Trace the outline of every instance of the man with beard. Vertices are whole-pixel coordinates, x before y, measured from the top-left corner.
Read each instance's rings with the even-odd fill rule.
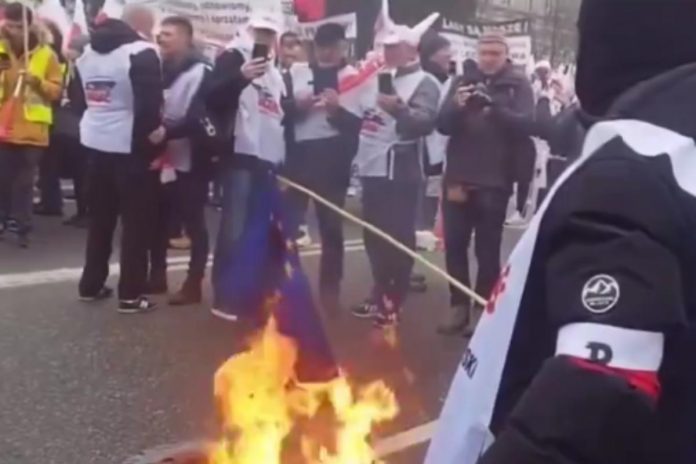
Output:
[[[696,372],[692,362],[695,351],[696,287],[692,284],[696,270],[696,142],[696,28],[696,2],[689,0],[585,0],[581,9],[577,92],[589,127],[582,156],[561,179],[513,253],[454,382],[426,462],[434,464],[604,464],[614,463],[689,464],[696,462]]]

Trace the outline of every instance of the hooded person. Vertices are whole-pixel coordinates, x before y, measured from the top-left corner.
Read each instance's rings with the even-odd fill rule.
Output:
[[[386,70],[365,87],[359,101],[352,111],[363,119],[356,162],[363,187],[363,213],[365,219],[410,248],[415,248],[415,235],[418,195],[424,177],[421,144],[422,139],[434,131],[440,99],[440,85],[434,77],[422,70],[418,54],[418,46],[422,36],[437,18],[437,13],[413,28],[393,24],[383,39]],[[364,302],[354,307],[352,312],[357,318],[371,318],[378,328],[396,324],[410,284],[413,260],[366,231],[364,239],[373,274],[374,284],[371,294]]]
[[[589,127],[580,159],[563,174],[512,254],[486,312],[458,370],[425,462],[429,464],[571,464],[638,463],[689,464],[696,461],[696,374],[692,361],[696,346],[696,288],[691,284],[696,268],[696,245],[693,232],[696,224],[696,128],[693,122],[696,115],[696,2],[684,0],[585,0],[581,8],[577,90]]]
[[[50,130],[54,117],[54,104],[60,100],[62,84],[61,66],[49,42],[48,37],[34,22],[32,11],[19,3],[10,3],[3,8],[5,15],[0,38],[0,100],[2,107],[3,136],[0,142],[0,236],[5,231],[11,217],[16,223],[18,243],[21,247],[28,247],[32,222],[33,187],[39,162],[49,144]]]
[[[87,149],[90,162],[88,175],[90,223],[87,242],[86,261],[79,287],[80,299],[88,301],[110,297],[113,291],[104,285],[107,277],[114,230],[120,217],[122,227],[119,294],[119,312],[129,314],[151,310],[155,305],[145,297],[147,290],[147,251],[152,204],[149,179],[151,175],[150,166],[164,137],[161,121],[163,94],[160,60],[154,47],[123,21],[114,19],[106,19],[93,30],[90,44],[76,63],[75,81],[78,88],[75,104],[78,112],[84,111],[80,126],[81,144]]]

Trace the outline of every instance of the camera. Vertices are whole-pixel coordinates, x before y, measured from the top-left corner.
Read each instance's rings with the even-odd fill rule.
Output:
[[[492,99],[490,96],[487,85],[483,82],[479,82],[474,85],[474,88],[472,94],[467,103],[467,106],[477,107],[480,108],[484,108],[492,104]]]

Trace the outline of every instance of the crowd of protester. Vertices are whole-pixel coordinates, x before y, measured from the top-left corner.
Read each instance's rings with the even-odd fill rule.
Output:
[[[478,268],[474,290],[488,297],[500,272],[502,235],[511,204],[519,217],[530,214],[558,175],[577,154],[575,140],[582,136],[575,114],[577,107],[563,80],[554,75],[548,62],[538,64],[533,80],[510,62],[505,36],[493,33],[480,38],[478,61],[466,62],[463,75],[454,75],[450,42],[434,32],[399,26],[382,38],[384,71],[366,77],[361,63],[350,63],[344,27],[329,23],[318,28],[309,53],[299,35],[283,30],[283,18],[264,11],[253,12],[248,29],[209,63],[195,45],[195,32],[188,18],[167,16],[158,26],[145,6],[127,7],[122,20],[107,19],[95,25],[89,36],[72,37],[64,47],[57,28],[39,22],[18,3],[6,6],[0,53],[2,115],[11,107],[11,120],[0,144],[0,234],[16,236],[19,246],[29,248],[33,215],[64,216],[61,177],[73,180],[77,211],[64,224],[87,229],[85,268],[78,288],[81,300],[92,301],[111,297],[114,291],[106,285],[116,225],[121,224],[119,312],[143,313],[156,307],[148,295],[168,293],[167,249],[190,248],[190,267],[183,285],[168,298],[171,305],[200,304],[209,251],[214,250],[212,281],[214,314],[234,321],[241,314],[225,293],[225,263],[242,251],[238,246],[257,207],[267,172],[277,172],[344,208],[353,182],[358,178],[363,218],[414,250],[439,241],[434,231],[441,222],[448,272],[466,285],[470,284],[469,248],[473,239]],[[374,284],[365,301],[352,307],[354,316],[372,319],[379,327],[396,324],[408,292],[428,290],[424,276],[413,273],[413,260],[366,230],[364,240]],[[329,312],[341,311],[344,262],[344,226],[341,217],[320,204],[315,205],[321,254],[318,288],[321,306]],[[451,311],[438,330],[447,335],[471,335],[477,309],[469,297],[451,288]],[[309,197],[290,188],[283,196],[294,238],[299,245],[311,244],[307,222]],[[214,246],[210,247],[205,208],[211,200],[220,208],[220,226]],[[341,92],[342,82],[364,79],[357,89]],[[29,24],[29,49],[24,50],[24,24]],[[33,205],[35,183],[41,195]],[[536,182],[543,171],[544,184]]]

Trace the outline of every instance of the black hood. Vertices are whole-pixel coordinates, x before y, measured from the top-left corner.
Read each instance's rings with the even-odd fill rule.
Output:
[[[107,19],[96,26],[91,35],[91,46],[97,53],[104,54],[109,53],[123,45],[141,40],[143,39],[132,28],[122,21],[114,19]]]
[[[576,89],[584,110],[595,116],[605,116],[609,108],[619,96],[637,84],[689,63],[696,63],[696,2],[692,0],[584,0],[580,13],[579,24],[580,39]]]

